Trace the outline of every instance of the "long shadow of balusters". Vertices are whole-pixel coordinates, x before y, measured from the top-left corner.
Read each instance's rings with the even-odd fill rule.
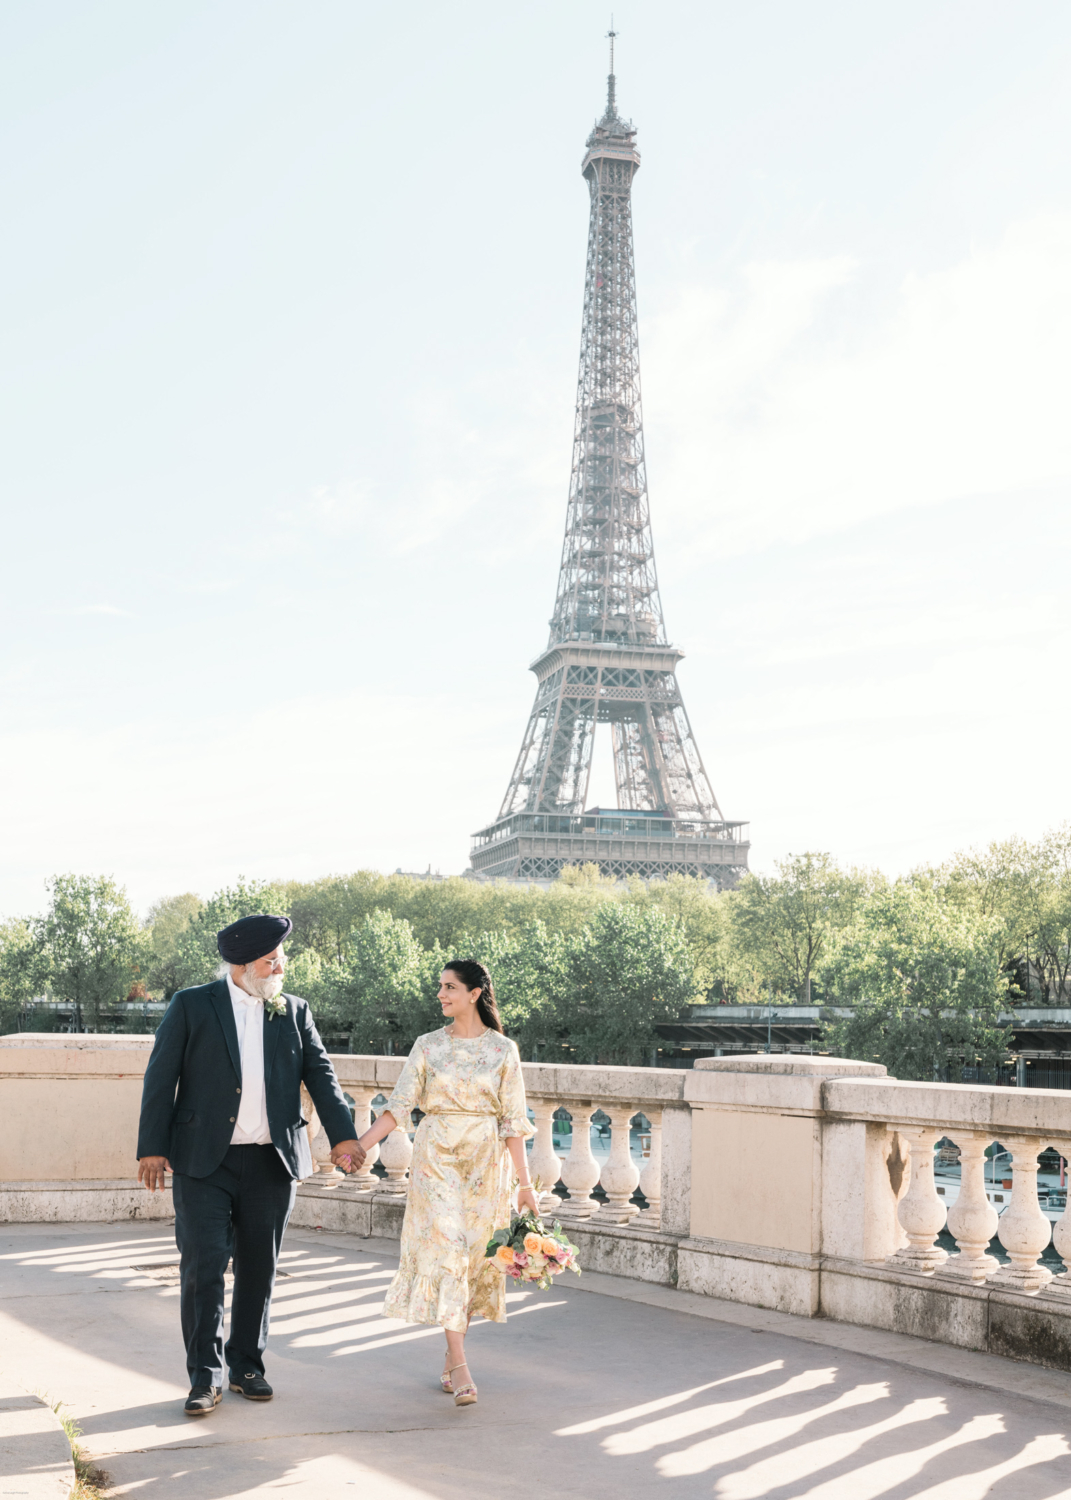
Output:
[[[1052,1428],[1024,1442],[1007,1431],[999,1395],[914,1374],[877,1382],[856,1382],[838,1368],[791,1357],[742,1369],[710,1384],[557,1430],[559,1438],[597,1440],[610,1461],[651,1454],[653,1483],[704,1476],[718,1500],[923,1500],[980,1500],[1003,1493],[1007,1500],[1055,1500],[1056,1496],[1071,1497],[1071,1470],[1064,1412],[1051,1408]],[[790,1339],[789,1351],[801,1349]]]

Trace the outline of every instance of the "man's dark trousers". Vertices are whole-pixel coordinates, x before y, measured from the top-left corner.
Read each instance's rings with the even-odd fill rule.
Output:
[[[294,1204],[296,1185],[273,1145],[231,1145],[219,1167],[205,1178],[173,1173],[173,1195],[176,1214],[176,1239],[180,1253],[181,1319],[191,1385],[225,1386],[224,1369],[236,1380],[249,1373],[264,1374],[263,1352],[267,1344],[270,1302],[281,1243]],[[233,1256],[234,1272],[230,1338],[224,1348],[224,1272]]]

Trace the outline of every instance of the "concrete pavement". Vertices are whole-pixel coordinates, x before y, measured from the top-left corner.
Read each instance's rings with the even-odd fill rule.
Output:
[[[7,1377],[0,1376],[0,1496],[22,1496],[29,1500],[66,1500],[76,1480],[69,1443],[60,1423],[46,1399],[21,1387]]]
[[[288,1235],[267,1360],[276,1400],[258,1405],[228,1393],[212,1417],[192,1422],[180,1410],[187,1390],[179,1331],[174,1239],[167,1224],[0,1226],[0,1368],[24,1387],[41,1387],[73,1409],[88,1455],[113,1477],[113,1493],[163,1500],[235,1500],[280,1489],[323,1500],[360,1494],[370,1500],[455,1500],[519,1487],[594,1500],[633,1500],[656,1491],[674,1499],[758,1500],[1071,1500],[1071,1381],[1064,1375],[895,1335],[793,1318],[604,1277],[561,1279],[550,1292],[515,1295],[507,1326],[476,1325],[468,1341],[479,1406],[460,1410],[436,1389],[443,1342],[439,1330],[407,1327],[381,1318],[382,1293],[396,1262],[397,1246],[299,1230]]]

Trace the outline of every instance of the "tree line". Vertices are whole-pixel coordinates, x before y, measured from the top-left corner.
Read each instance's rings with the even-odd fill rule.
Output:
[[[875,871],[842,868],[824,852],[790,856],[771,875],[747,874],[734,890],[718,892],[695,877],[646,882],[604,879],[596,866],[568,869],[547,889],[453,879],[431,880],[366,871],[309,882],[241,882],[204,900],[190,892],[163,899],[140,922],[122,889],[109,877],[55,876],[43,914],[0,922],[0,1028],[5,1032],[71,1023],[79,1031],[153,1029],[160,1016],[144,1005],[211,978],[218,960],[214,933],[243,914],[268,909],[291,916],[286,988],[309,999],[322,1032],[333,1050],[398,1052],[438,1022],[437,975],[448,957],[477,955],[493,973],[505,1026],[527,1059],[640,1064],[656,1060],[658,1021],[678,1020],[694,1004],[817,1004],[827,1008],[824,1045],[839,1055],[879,1060],[901,1078],[961,1077],[957,1069],[995,1069],[1008,1055],[1000,1014],[1010,1006],[1068,1004],[1071,961],[1071,826],[1033,843],[1015,838],[891,880]]]

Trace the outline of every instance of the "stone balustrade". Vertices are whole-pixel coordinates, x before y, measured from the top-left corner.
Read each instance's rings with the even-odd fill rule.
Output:
[[[1038,1203],[1038,1157],[1046,1149],[1071,1157],[1071,1092],[896,1081],[876,1065],[828,1058],[750,1056],[703,1060],[692,1070],[523,1065],[535,1134],[529,1145],[531,1172],[541,1183],[541,1208],[566,1224],[586,1267],[725,1299],[888,1329],[1071,1369],[1071,1222],[1066,1211],[1053,1227]],[[0,1037],[0,1220],[101,1219],[170,1214],[169,1194],[151,1198],[133,1185],[133,1155],[141,1077],[152,1040],[147,1037],[49,1037]],[[341,1175],[330,1164],[328,1143],[310,1109],[310,1137],[317,1170],[298,1190],[295,1223],[363,1236],[398,1237],[404,1209],[412,1144],[402,1131],[393,1132],[354,1178]],[[337,1056],[334,1062],[361,1131],[389,1094],[403,1065],[397,1057]],[[1010,1156],[1012,1185],[1000,1217],[984,1178],[987,1148],[998,1142]],[[935,1146],[952,1140],[959,1152],[958,1195],[934,1179]],[[591,1120],[598,1114],[609,1150],[592,1151]],[[632,1149],[641,1126],[646,1155]]]
[[[625,1226],[633,1221],[659,1228],[662,1191],[662,1113],[667,1100],[661,1077],[670,1070],[555,1068],[525,1065],[526,1086],[534,1133],[528,1146],[531,1177],[538,1186],[541,1213],[584,1222],[599,1214],[599,1222]],[[349,1182],[355,1196],[384,1191],[405,1194],[412,1143],[401,1131],[392,1132],[369,1156],[358,1173],[346,1178],[330,1161],[330,1143],[315,1117],[311,1099],[306,1099],[312,1137],[311,1145],[320,1183],[329,1178],[336,1187]],[[355,1127],[359,1135],[380,1111],[401,1063],[397,1060],[344,1057],[334,1059],[344,1087],[355,1104]],[[592,1122],[601,1112],[610,1136],[609,1152],[601,1162],[591,1145]],[[556,1118],[562,1135],[565,1118],[570,1148],[560,1157],[554,1137]],[[635,1131],[643,1133],[642,1156],[637,1162],[631,1143]],[[372,1082],[354,1077],[356,1063],[378,1075]],[[590,1097],[577,1098],[577,1088],[588,1084]],[[386,1179],[373,1171],[377,1160],[386,1170]],[[616,1084],[623,1093],[609,1092]]]

